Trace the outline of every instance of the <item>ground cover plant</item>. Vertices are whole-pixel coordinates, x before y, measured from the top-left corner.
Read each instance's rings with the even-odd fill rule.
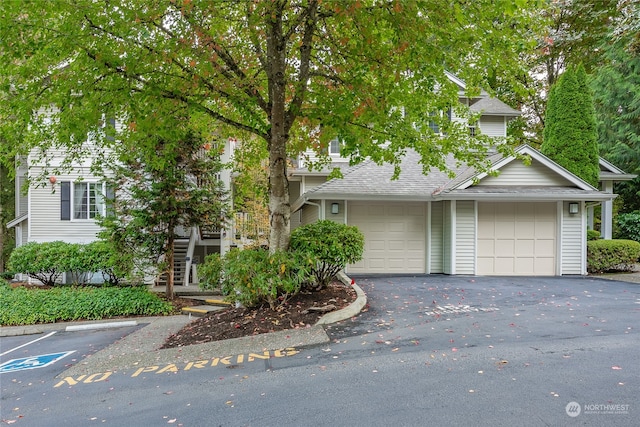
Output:
[[[95,320],[125,316],[146,316],[167,315],[175,312],[174,308],[170,303],[151,292],[145,286],[67,287],[57,287],[53,288],[30,286],[19,286],[13,287],[3,281],[0,285],[0,325],[5,326],[12,326],[80,320]]]

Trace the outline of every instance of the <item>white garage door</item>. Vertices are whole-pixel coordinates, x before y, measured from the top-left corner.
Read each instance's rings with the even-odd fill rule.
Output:
[[[478,229],[477,274],[482,275],[556,275],[556,214],[557,208],[555,203],[485,203],[478,203]]]
[[[365,239],[365,246],[363,260],[347,267],[347,272],[352,273],[425,273],[425,203],[349,202],[347,212],[349,225],[355,225],[363,232]]]

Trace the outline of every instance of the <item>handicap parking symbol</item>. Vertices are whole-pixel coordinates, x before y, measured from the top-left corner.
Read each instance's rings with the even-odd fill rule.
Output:
[[[53,353],[10,360],[1,364],[0,365],[0,373],[11,372],[45,367],[50,365],[63,358],[75,352],[75,350],[65,352]]]

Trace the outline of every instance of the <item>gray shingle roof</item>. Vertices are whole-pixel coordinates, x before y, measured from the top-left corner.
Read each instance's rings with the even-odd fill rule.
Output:
[[[361,198],[390,197],[414,197],[418,199],[428,198],[435,191],[451,180],[446,173],[433,168],[428,175],[424,175],[422,166],[419,162],[421,156],[416,152],[410,149],[404,157],[401,166],[401,174],[397,180],[391,180],[394,170],[393,166],[388,164],[378,165],[370,160],[349,169],[344,173],[342,179],[333,179],[307,192],[308,199],[312,199],[316,196],[320,198],[345,196],[351,198],[356,195]],[[457,173],[468,167],[456,167],[455,160],[449,156],[446,160],[447,166]]]
[[[520,116],[522,113],[519,111],[512,108],[503,102],[495,98],[489,97],[485,97],[470,105],[470,110],[473,112],[480,112],[485,115],[513,116]]]

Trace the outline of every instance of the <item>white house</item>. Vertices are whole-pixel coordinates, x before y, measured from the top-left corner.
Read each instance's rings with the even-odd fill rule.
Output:
[[[446,164],[456,175],[452,180],[443,171],[433,170],[425,176],[417,153],[409,150],[403,159],[399,180],[392,180],[393,167],[389,165],[380,166],[370,161],[349,168],[336,147],[329,148],[335,166],[343,168],[343,178],[327,180],[328,172],[308,172],[303,162],[291,176],[292,227],[322,219],[326,219],[357,226],[365,235],[364,260],[347,267],[347,273],[435,273],[481,275],[586,275],[586,232],[594,204],[603,204],[602,227],[603,238],[611,238],[611,207],[614,197],[613,182],[635,178],[607,162],[601,161],[601,190],[593,187],[529,146],[520,146],[515,153],[531,158],[530,166],[514,156],[508,157],[490,153],[488,159],[495,174],[482,173],[463,165],[459,167],[451,156]],[[464,83],[450,75],[460,87],[460,101],[482,115],[472,131],[499,137],[506,136],[507,122],[520,113],[484,93],[477,98],[464,98]]]
[[[16,247],[31,242],[47,242],[59,240],[71,243],[89,243],[97,239],[100,228],[96,222],[96,215],[105,215],[106,207],[105,198],[111,196],[109,190],[100,177],[91,172],[91,167],[97,155],[94,147],[89,140],[84,147],[87,154],[80,162],[76,162],[69,167],[61,167],[63,160],[67,157],[65,152],[61,150],[49,152],[49,160],[45,165],[36,151],[18,160],[16,168],[16,202],[15,206],[16,218],[7,224],[8,228],[15,227],[16,235]],[[216,252],[226,252],[232,243],[233,233],[229,230],[209,230],[203,227],[194,227],[190,229],[178,229],[179,237],[175,245],[175,284],[188,285],[197,279],[197,273],[192,266],[203,261],[206,255]],[[232,159],[235,140],[229,139],[226,144],[221,160],[224,164]],[[220,179],[230,188],[231,174],[230,169],[224,169],[221,173]],[[53,175],[46,172],[57,169],[63,172]]]

